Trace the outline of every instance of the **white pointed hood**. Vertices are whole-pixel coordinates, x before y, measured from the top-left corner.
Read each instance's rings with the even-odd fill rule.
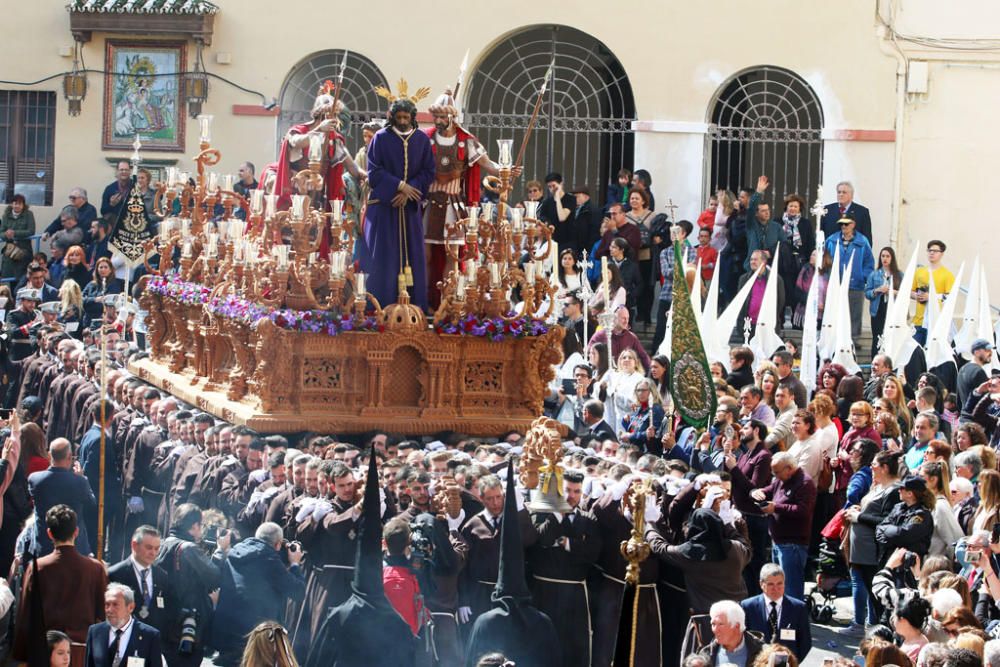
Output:
[[[969,277],[969,285],[965,300],[962,321],[954,340],[956,353],[961,354],[966,360],[971,360],[971,343],[978,338],[979,328],[978,321],[980,310],[980,262],[978,254],[974,260],[972,271]]]
[[[720,263],[717,262],[708,290],[704,306],[701,310],[702,333],[704,337],[714,332],[714,327],[718,319],[718,303],[719,291]]]
[[[803,325],[802,343],[801,347],[800,378],[810,396],[817,383],[818,361],[818,313],[820,274],[818,270],[814,270],[807,295]],[[824,237],[821,226],[817,223],[816,242],[816,248],[813,252],[814,266],[821,267],[824,254]]]
[[[957,298],[960,291],[956,286],[946,298],[939,312],[933,328],[929,333],[926,349],[926,362],[928,370],[950,362],[955,364],[954,355],[949,338],[949,333],[952,327],[952,322],[957,303]],[[964,272],[964,261],[958,271],[955,284],[959,285]]]
[[[776,248],[772,266],[769,272],[761,306],[758,316],[754,335],[751,339],[749,345],[754,353],[754,370],[761,360],[769,359],[774,352],[782,346],[783,342],[777,334],[777,281],[781,279],[775,267],[779,266],[780,243]]]
[[[908,322],[909,304],[909,294],[912,288],[917,266],[917,254],[920,242],[916,242],[909,262],[901,283],[900,293],[892,301],[891,308],[887,313],[886,321],[882,341],[881,352],[889,356],[893,363],[896,371],[906,366],[917,347],[916,343],[913,339],[913,326]]]
[[[849,280],[844,279],[839,286],[840,293],[835,301],[837,310],[834,322],[834,349],[831,357],[833,362],[837,363],[844,367],[851,376],[861,371],[856,361],[851,326],[851,320],[848,293],[850,286]],[[852,267],[848,266],[844,272],[844,276],[850,276]],[[851,257],[851,262],[860,261],[856,253]]]
[[[835,350],[835,322],[839,311],[837,302],[840,297],[841,274],[840,269],[840,244],[836,243],[834,252],[833,261],[828,282],[823,314],[817,346],[820,360],[831,359]]]
[[[665,329],[664,337],[657,350],[657,353],[665,356],[669,359],[671,358],[672,340],[672,325],[673,309],[671,308],[666,315],[667,319]]]
[[[702,289],[701,266],[702,263],[701,258],[698,258],[693,283],[689,295],[692,308],[699,327],[699,331],[704,335],[704,331],[701,320],[702,313],[701,294]]]
[[[729,354],[730,346],[729,341],[743,307],[747,300],[755,282],[763,268],[762,265],[748,280],[739,291],[734,299],[727,305],[722,314],[717,317],[715,329],[707,333],[711,334],[705,339],[708,349],[706,350],[709,362],[721,362],[728,372],[731,371]]]

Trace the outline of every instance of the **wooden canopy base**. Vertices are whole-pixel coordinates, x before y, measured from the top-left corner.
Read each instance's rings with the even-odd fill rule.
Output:
[[[494,341],[476,336],[439,334],[427,328],[377,332],[344,331],[335,336],[281,329],[266,318],[254,326],[214,315],[202,306],[185,304],[147,291],[142,298],[147,313],[149,357],[132,362],[129,369],[141,378],[228,422],[246,425],[262,433],[291,433],[303,431],[340,434],[379,429],[411,435],[429,435],[446,429],[479,436],[497,435],[512,429],[527,429],[542,410],[542,403],[561,356],[562,331],[558,326],[539,336]]]

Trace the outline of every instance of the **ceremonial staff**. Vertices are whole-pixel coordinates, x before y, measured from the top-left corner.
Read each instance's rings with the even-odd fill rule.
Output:
[[[547,71],[537,96],[535,106],[524,137],[514,164],[515,169],[521,166],[526,147],[537,119],[544,96],[549,82],[554,72],[554,58]]]
[[[332,112],[335,118],[336,114],[336,106],[341,96],[347,63],[348,55],[349,51],[345,50],[343,59],[342,60],[337,78],[337,82],[334,93],[334,101],[332,107]]]
[[[102,319],[100,331],[101,352],[100,359],[100,398],[98,405],[100,412],[101,431],[100,436],[99,467],[99,484],[98,507],[97,537],[96,558],[103,563],[104,529],[105,493],[106,483],[105,477],[106,461],[106,447],[107,411],[106,407],[107,391],[107,327],[102,314]]]
[[[469,50],[467,49],[464,56],[452,95],[457,105],[458,101],[459,90],[464,82],[464,77],[468,66]]]

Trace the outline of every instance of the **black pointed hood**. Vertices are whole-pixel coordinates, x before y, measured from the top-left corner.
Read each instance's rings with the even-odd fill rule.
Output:
[[[501,524],[501,547],[498,580],[492,597],[495,602],[505,598],[530,599],[531,595],[526,583],[525,574],[524,552],[520,533],[515,493],[517,493],[514,482],[515,473],[512,459],[508,464],[506,482],[506,489],[503,516]]]
[[[373,451],[370,457],[366,479],[362,512],[359,524],[355,568],[352,589],[354,593],[368,603],[375,606],[390,606],[385,596],[382,577],[383,567],[381,547],[382,543],[381,504],[376,457]]]

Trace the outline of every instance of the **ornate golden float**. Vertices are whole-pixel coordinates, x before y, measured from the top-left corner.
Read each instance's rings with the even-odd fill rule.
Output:
[[[554,301],[554,287],[541,273],[551,247],[550,230],[532,216],[507,214],[511,167],[501,161],[501,177],[492,183],[500,202],[458,222],[466,244],[453,252],[460,261],[442,283],[442,304],[431,323],[403,291],[398,303],[384,307],[365,291],[365,275],[353,268],[353,232],[337,201],[326,210],[312,207],[313,195],[322,191],[324,145],[318,139],[310,148],[310,166],[294,178],[299,194],[293,195],[289,211],[278,210],[277,196],[254,190],[248,200],[232,190],[231,181],[206,172],[221,156],[210,145],[210,121],[203,117],[201,151],[195,159],[195,176],[169,169],[166,182],[157,184],[155,206],[165,218],[146,251],[160,256],[139,302],[146,314],[148,357],[130,363],[132,373],[231,423],[245,424],[262,433],[308,431],[342,434],[378,428],[408,434],[429,434],[448,429],[476,435],[496,435],[513,428],[525,430],[540,413],[554,365],[561,360],[561,328],[547,326],[535,313]],[[521,294],[524,314],[516,314],[510,296],[515,287]],[[233,217],[236,206],[247,211],[246,222]],[[530,255],[520,269],[522,245]],[[328,252],[319,252],[326,231]]]

